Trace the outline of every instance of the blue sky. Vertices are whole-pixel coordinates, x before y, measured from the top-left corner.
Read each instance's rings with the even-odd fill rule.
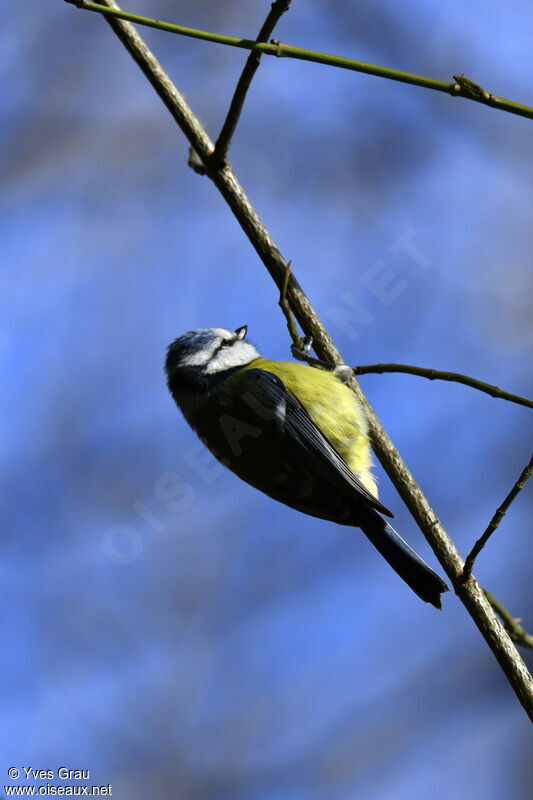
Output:
[[[173,796],[222,800],[293,800],[425,797],[527,798],[531,779],[529,722],[459,600],[448,594],[442,614],[423,604],[405,588],[358,532],[304,517],[260,495],[212,463],[174,407],[163,381],[165,345],[191,327],[248,325],[251,338],[266,356],[287,359],[290,346],[275,287],[214,186],[188,169],[186,140],[102,19],[54,0],[37,4],[8,0],[0,69],[4,96],[1,131],[2,386],[3,640],[0,668],[5,693],[1,750],[6,766],[88,768],[95,783],[112,785],[117,797]],[[349,364],[398,361],[470,374],[520,394],[531,395],[531,121],[432,92],[311,64],[263,58],[230,152],[235,172]],[[463,555],[468,552],[531,455],[530,412],[459,386],[400,375],[362,376],[361,386]],[[295,2],[276,30],[282,41],[445,79],[462,72],[494,93],[531,104],[530,10],[520,3],[459,5]],[[147,40],[214,139],[246,56],[240,51],[143,30]],[[477,577],[533,630],[531,577],[531,493],[526,488],[477,562]],[[270,5],[262,2],[131,2],[127,9],[197,28],[254,37]],[[398,530],[436,568],[436,560],[379,466],[380,498],[396,512]],[[379,270],[388,270],[397,292],[383,302],[370,287]]]

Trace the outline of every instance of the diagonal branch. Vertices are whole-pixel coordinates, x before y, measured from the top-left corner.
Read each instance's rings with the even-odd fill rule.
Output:
[[[379,374],[386,373],[405,373],[424,377],[430,380],[440,380],[460,383],[485,393],[493,397],[504,399],[533,409],[533,400],[503,390],[498,387],[458,373],[418,367],[410,365],[389,363],[360,366],[353,367],[354,374],[359,375],[375,373]]]
[[[495,513],[487,528],[480,538],[475,543],[465,562],[463,570],[463,578],[466,580],[471,574],[475,560],[488,541],[490,537],[498,527],[506,512],[533,473],[533,453],[530,460],[522,471],[518,479],[505,499]]]
[[[455,76],[453,82],[439,80],[342,57],[296,47],[273,40],[269,43],[261,42],[198,30],[175,24],[163,22],[123,11],[116,6],[111,6],[108,2],[94,3],[83,0],[64,0],[81,9],[102,13],[109,20],[111,16],[180,35],[281,57],[285,57],[312,62],[372,75],[441,92],[471,100],[499,110],[528,118],[533,120],[533,108],[529,106],[489,93],[463,75]]]
[[[503,627],[474,577],[470,576],[466,582],[461,581],[463,563],[457,550],[444,529],[366,400],[356,380],[352,376],[350,384],[357,397],[366,406],[373,447],[381,463],[424,534],[454,586],[455,590],[493,653],[528,716],[533,720],[533,679],[509,636]],[[213,149],[212,143],[184,99],[141,38],[130,24],[115,17],[108,16],[107,21],[146,76],[206,167],[207,173],[226,201],[279,289],[283,288],[287,267],[285,260],[237,180],[229,164],[216,172],[209,170],[209,158]],[[287,285],[287,299],[305,333],[312,336],[317,355],[334,363],[342,363],[341,357],[307,297],[291,272]],[[117,8],[113,0],[106,0],[106,6]]]
[[[238,82],[224,123],[215,145],[214,151],[211,157],[211,167],[216,170],[222,163],[226,157],[239,119],[246,96],[252,80],[259,66],[262,54],[259,50],[252,50],[247,60]],[[270,11],[257,37],[256,42],[267,42],[281,16],[288,10],[291,0],[275,0],[272,4]]]

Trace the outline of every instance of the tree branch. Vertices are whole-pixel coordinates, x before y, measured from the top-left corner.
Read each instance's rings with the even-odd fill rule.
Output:
[[[502,111],[533,119],[533,108],[493,94],[486,91],[463,75],[455,76],[453,82],[439,80],[342,57],[296,47],[273,40],[269,43],[256,41],[198,30],[175,24],[160,21],[124,11],[107,3],[96,4],[85,0],[64,0],[81,9],[97,12],[105,15],[108,19],[112,16],[146,26],[189,37],[249,50],[279,57],[285,57],[312,62],[372,75],[441,92],[471,100]]]
[[[480,538],[476,541],[471,551],[465,561],[463,572],[463,578],[466,579],[470,576],[475,560],[488,541],[490,537],[499,525],[510,505],[524,487],[527,481],[533,473],[533,453],[528,464],[522,471],[518,479],[509,493],[501,505],[496,511],[487,528]]]
[[[405,373],[424,377],[430,380],[440,380],[460,383],[485,393],[493,397],[503,399],[526,407],[533,408],[533,400],[502,390],[498,387],[458,373],[418,367],[410,365],[388,363],[380,364],[357,366],[353,368],[354,374],[359,375],[375,373]]]
[[[429,542],[455,589],[497,660],[528,716],[533,720],[533,680],[511,639],[503,627],[474,577],[470,576],[465,582],[461,580],[463,564],[458,552],[444,529],[366,400],[353,376],[349,382],[357,397],[366,406],[373,447],[381,463]],[[214,147],[192,111],[141,38],[130,24],[110,15],[105,15],[108,23],[147,77],[204,164],[207,173],[228,204],[280,291],[287,273],[287,264],[239,183],[229,164],[217,171],[210,170],[208,161]],[[287,298],[299,323],[306,334],[312,336],[315,350],[319,356],[334,363],[342,363],[341,357],[307,297],[291,272],[287,282]],[[106,5],[116,9],[115,0],[106,0]]]
[[[533,636],[525,631],[520,625],[521,619],[513,618],[505,608],[489,591],[484,589],[485,595],[493,608],[503,621],[506,630],[512,640],[528,648],[533,649]]]
[[[238,82],[223,126],[216,142],[214,151],[211,157],[211,167],[216,170],[226,158],[242,109],[251,82],[259,66],[262,54],[260,51],[252,50],[247,60]],[[291,0],[275,0],[272,4],[270,11],[257,37],[256,42],[267,42],[281,16],[288,10]]]

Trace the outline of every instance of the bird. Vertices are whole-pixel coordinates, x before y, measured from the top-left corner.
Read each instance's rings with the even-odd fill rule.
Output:
[[[425,602],[441,609],[441,594],[448,591],[448,586],[415,552],[401,537],[384,517],[395,516],[379,501],[376,482],[371,472],[372,462],[366,416],[362,406],[345,382],[347,367],[324,369],[319,361],[308,356],[311,340],[306,340],[303,350],[298,356],[303,363],[265,359],[247,337],[247,325],[232,331],[224,328],[204,328],[190,331],[176,338],[167,348],[165,367],[168,389],[187,422],[214,456],[241,479],[275,500],[306,514],[343,525],[358,527],[406,584]]]

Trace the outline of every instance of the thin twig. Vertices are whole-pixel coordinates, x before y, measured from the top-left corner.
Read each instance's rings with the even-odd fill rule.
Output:
[[[465,562],[463,570],[463,579],[466,580],[471,574],[475,560],[491,536],[499,525],[510,505],[524,487],[527,481],[533,473],[533,453],[530,460],[522,471],[518,479],[505,499],[495,513],[484,533],[475,543]]]
[[[493,397],[503,399],[526,407],[533,408],[533,400],[503,390],[498,387],[458,373],[425,368],[402,364],[387,363],[359,366],[353,368],[355,374],[359,375],[375,373],[405,373],[424,377],[430,380],[440,380],[460,383],[485,393]]]
[[[517,650],[473,576],[465,582],[461,581],[463,565],[460,555],[378,420],[363,394],[356,380],[352,377],[349,384],[366,409],[373,446],[377,456],[428,541],[453,584],[456,591],[498,662],[529,718],[533,720],[533,679]],[[130,24],[114,17],[107,16],[108,23],[147,77],[203,163],[207,164],[213,148],[211,141],[184,99],[149,49]],[[280,291],[286,272],[286,262],[246,195],[229,164],[216,173],[208,173],[228,204]],[[337,363],[343,363],[340,355],[310,302],[291,272],[287,287],[287,298],[303,331],[313,337],[314,348],[320,358]],[[116,9],[114,0],[106,0],[106,4]]]
[[[477,92],[472,89],[476,84],[463,76],[457,76],[462,80],[453,82],[439,80],[338,56],[300,48],[276,41],[266,43],[193,29],[188,27],[159,21],[110,7],[106,4],[98,4],[80,0],[64,0],[82,9],[102,13],[107,17],[113,16],[139,24],[176,34],[280,57],[285,57],[312,62],[372,75],[441,92],[471,100],[499,110],[528,118],[533,120],[533,108],[485,91]]]
[[[487,599],[493,608],[503,621],[505,629],[513,641],[528,648],[533,649],[533,636],[525,631],[520,625],[521,619],[512,617],[502,604],[488,591],[484,589],[484,593]]]
[[[302,346],[302,340],[298,333],[295,321],[290,308],[290,305],[287,299],[287,292],[289,280],[291,273],[291,266],[292,262],[288,260],[286,267],[284,278],[280,292],[279,305],[286,319],[288,330],[294,345],[300,349]]]
[[[243,106],[251,82],[260,64],[262,53],[254,50],[249,55],[237,85],[224,123],[215,144],[215,148],[211,158],[211,168],[217,170],[226,158]],[[280,18],[289,8],[291,0],[276,0],[272,3],[270,11],[257,37],[256,42],[267,42]]]

